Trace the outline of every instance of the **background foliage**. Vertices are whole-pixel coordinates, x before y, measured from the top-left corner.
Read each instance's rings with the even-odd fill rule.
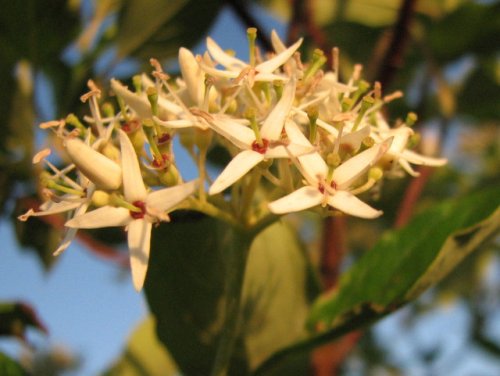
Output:
[[[262,49],[269,47],[268,30],[255,15],[265,9],[288,25],[288,40],[305,36],[304,57],[317,45],[328,53],[333,45],[341,49],[341,75],[348,76],[353,63],[363,63],[366,80],[380,80],[386,93],[401,88],[407,96],[391,105],[387,115],[392,121],[412,110],[419,114],[418,130],[434,136],[435,143],[423,143],[430,153],[446,153],[452,160],[446,168],[435,172],[422,167],[420,178],[386,182],[376,204],[385,211],[383,219],[374,223],[350,219],[324,220],[306,217],[306,227],[297,228],[298,218],[266,230],[254,245],[245,280],[243,319],[231,368],[261,374],[299,374],[348,370],[354,358],[366,372],[379,368],[404,372],[408,364],[392,362],[389,345],[378,342],[374,331],[358,332],[319,350],[318,346],[386,315],[415,297],[415,283],[445,279],[438,287],[409,307],[402,331],[418,323],[431,309],[439,310],[444,301],[465,305],[472,324],[467,329],[469,342],[461,351],[477,349],[493,357],[500,357],[500,344],[485,330],[499,314],[499,299],[484,300],[498,290],[498,285],[490,282],[491,269],[498,271],[498,245],[489,241],[498,234],[499,164],[499,129],[500,73],[496,40],[500,32],[500,4],[496,1],[297,0],[208,0],[102,0],[98,1],[29,0],[2,2],[0,17],[0,103],[2,135],[0,139],[0,208],[3,220],[14,220],[19,244],[38,257],[41,267],[48,268],[57,260],[50,255],[59,237],[62,218],[32,219],[27,224],[15,221],[17,214],[36,204],[38,170],[30,163],[38,136],[37,123],[85,111],[78,97],[86,91],[86,81],[92,77],[104,88],[110,76],[130,77],[136,68],[148,69],[148,58],[174,59],[180,46],[192,47],[201,42],[222,9],[230,9],[243,29],[257,25]],[[123,356],[106,374],[158,374],[158,369],[181,369],[187,374],[208,373],[220,333],[220,307],[227,268],[224,252],[224,229],[214,221],[186,213],[174,226],[163,226],[153,235],[153,250],[168,244],[168,252],[155,253],[145,289],[152,316],[135,331]],[[20,335],[25,325],[42,328],[36,320],[13,312],[11,302],[0,305],[2,335]],[[120,232],[101,231],[82,234],[95,252],[106,253],[123,240]],[[454,255],[442,262],[454,264],[461,250],[472,255],[449,275],[430,266],[448,254]],[[429,369],[440,362],[440,350],[413,354]],[[166,355],[155,357],[160,364],[150,364],[137,343],[146,343]],[[16,363],[0,353],[0,368],[14,375],[24,372]],[[176,365],[153,336],[153,317],[160,342],[166,345]],[[321,290],[338,285],[337,291],[315,300]],[[191,370],[193,356],[201,361]],[[305,317],[312,332],[306,336]],[[345,266],[357,263],[345,273]],[[307,311],[314,300],[312,314]],[[211,236],[196,237],[200,232]]]

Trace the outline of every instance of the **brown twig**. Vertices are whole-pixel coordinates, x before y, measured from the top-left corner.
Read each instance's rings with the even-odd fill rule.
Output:
[[[327,39],[322,30],[314,23],[313,14],[313,5],[314,1],[308,0],[292,0],[291,3],[292,12],[287,39],[288,44],[291,44],[299,38],[301,33],[305,34],[305,36],[311,38],[315,46],[323,51],[328,59],[328,64],[331,64],[331,55],[327,43]]]
[[[402,66],[406,49],[410,34],[410,25],[414,15],[414,11],[417,0],[404,0],[399,10],[397,20],[393,27],[386,47],[381,59],[375,76],[376,80],[382,84],[382,87],[387,87],[393,79],[395,74]],[[382,36],[384,39],[386,36]]]

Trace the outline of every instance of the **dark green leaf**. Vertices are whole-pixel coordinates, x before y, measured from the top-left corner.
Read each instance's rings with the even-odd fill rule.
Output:
[[[491,54],[494,52],[494,45],[500,33],[500,3],[496,2],[492,4],[486,5],[477,4],[477,2],[467,2],[435,24],[430,24],[427,39],[435,57],[441,61],[452,61],[462,56],[466,53]]]
[[[0,374],[4,376],[27,376],[28,374],[17,362],[8,357],[0,351]]]
[[[225,302],[224,297],[224,286],[225,264],[223,244],[224,235],[227,228],[222,224],[211,218],[194,213],[173,216],[172,223],[161,225],[152,233],[151,254],[145,288],[147,298],[152,314],[157,318],[157,333],[160,340],[169,350],[184,375],[208,375],[213,365],[222,326]],[[244,376],[247,366],[241,341],[239,341],[232,367]]]
[[[223,4],[220,0],[201,1],[191,0],[125,0],[120,16],[117,40],[118,44],[118,57],[122,58],[130,55],[139,56],[146,59],[153,57],[160,59],[176,56],[180,46],[190,47],[200,39],[215,19]]]
[[[23,302],[0,302],[0,336],[15,336],[24,340],[25,330],[29,327],[35,328],[47,334],[47,330],[43,323],[41,322],[33,308],[29,305]]]
[[[480,248],[483,243],[498,234],[500,227],[500,212],[497,208],[500,203],[500,189],[493,188],[476,194],[442,203],[416,216],[405,228],[387,233],[370,252],[366,253],[341,279],[337,290],[318,299],[311,312],[307,325],[314,333],[311,338],[279,352],[269,360],[258,370],[258,374],[266,375],[280,366],[281,362],[370,323],[390,313],[418,296],[422,291],[438,282],[443,278],[470,253]]]
[[[478,66],[467,79],[458,98],[458,109],[461,113],[475,118],[482,121],[495,120],[500,117],[500,109],[498,104],[500,101],[500,88],[496,72],[498,63],[496,57],[489,59],[484,59],[478,62]]]
[[[146,282],[146,293],[151,310],[158,322],[158,337],[167,347],[184,374],[188,375],[209,374],[214,360],[224,322],[225,292],[224,277],[230,264],[227,251],[232,248],[225,244],[227,227],[213,219],[191,215],[186,218],[174,218],[172,223],[160,226],[153,234],[151,259]],[[308,309],[308,298],[307,289],[310,277],[305,256],[298,245],[297,240],[288,227],[282,224],[275,224],[258,235],[250,250],[245,276],[240,324],[235,350],[229,374],[245,375],[278,348],[289,345],[305,333],[303,325]]]

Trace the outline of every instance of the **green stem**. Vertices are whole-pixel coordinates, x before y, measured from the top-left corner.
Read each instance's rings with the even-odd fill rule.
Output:
[[[224,325],[219,340],[214,364],[212,369],[211,376],[227,376],[234,348],[239,334],[238,330],[240,319],[240,309],[246,263],[251,244],[254,238],[249,232],[243,231],[233,227],[231,231],[228,231],[225,235],[224,243],[225,245],[224,250],[226,263],[225,288],[225,308]]]

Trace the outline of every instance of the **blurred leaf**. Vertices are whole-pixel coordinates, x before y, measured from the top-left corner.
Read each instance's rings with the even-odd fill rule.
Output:
[[[17,216],[27,211],[30,208],[25,204],[26,200],[20,199],[16,201],[16,208],[14,209],[12,218],[16,237],[17,240],[24,250],[34,252],[46,271],[50,269],[58,259],[52,255],[57,248],[61,239],[61,231],[49,221],[55,216],[39,217],[32,217],[27,221],[23,221],[17,220]]]
[[[499,65],[497,57],[489,59],[483,59],[479,61],[477,67],[470,75],[466,81],[462,89],[458,99],[458,108],[460,113],[469,115],[475,117],[478,121],[498,120],[500,116],[500,110],[499,106],[500,98],[500,79],[496,76],[499,69]]]
[[[125,0],[119,19],[117,40],[118,46],[118,59],[130,55],[139,56],[145,59],[153,57],[160,59],[177,56],[178,50],[181,46],[190,47],[201,39],[216,17],[224,2],[220,0],[210,0],[201,2],[194,0]]]
[[[153,316],[148,316],[133,332],[123,353],[112,368],[105,372],[103,376],[122,376],[161,375],[166,376],[178,374],[177,368],[173,360],[163,346],[158,340],[155,333],[156,325],[155,320]]]
[[[35,65],[49,64],[54,60],[59,58],[58,54],[75,37],[79,26],[77,15],[77,9],[70,7],[71,0],[47,0],[43,1],[33,0],[25,1],[6,1],[2,3],[2,11],[0,15],[0,44],[2,48],[0,52],[0,57],[13,64],[22,59],[27,59]]]
[[[485,5],[474,2],[467,2],[434,24],[429,24],[427,39],[434,56],[441,61],[449,61],[454,60],[462,56],[466,53],[491,54],[494,52],[494,41],[497,40],[500,33],[500,2],[495,2]]]
[[[316,333],[311,338],[279,352],[267,361],[257,374],[266,376],[283,361],[307,351],[323,343],[331,341],[351,331],[368,324],[390,313],[418,296],[422,291],[438,282],[469,254],[479,248],[498,233],[500,228],[500,212],[497,208],[500,203],[500,191],[497,187],[462,198],[448,201],[427,210],[414,218],[405,228],[387,233],[370,252],[366,253],[351,269],[342,276],[337,290],[318,299],[309,316],[308,327]]]
[[[15,336],[23,340],[25,339],[25,332],[28,327],[33,327],[47,334],[47,329],[38,317],[34,309],[29,305],[23,302],[0,302],[0,336]]]
[[[27,376],[28,374],[17,362],[8,357],[0,351],[0,374],[3,376]]]
[[[184,374],[188,375],[209,374],[215,355],[224,321],[224,276],[228,266],[225,241],[225,226],[213,219],[190,214],[187,218],[174,218],[172,222],[162,226],[153,234],[151,259],[146,282],[146,293],[151,310],[157,319],[157,329],[159,338],[167,347]],[[229,374],[246,375],[249,367],[254,367],[278,348],[296,341],[303,333],[303,327],[308,305],[308,294],[306,290],[309,276],[305,257],[291,231],[284,224],[275,224],[260,234],[252,245],[248,261],[243,296],[241,326]]]

